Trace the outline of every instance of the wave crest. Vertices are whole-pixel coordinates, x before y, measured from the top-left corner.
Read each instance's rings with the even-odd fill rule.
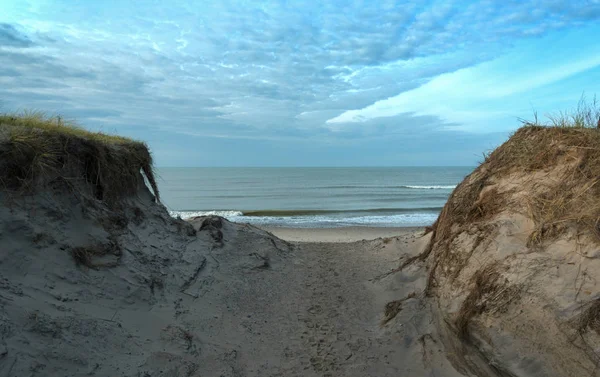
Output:
[[[456,188],[456,185],[433,185],[429,186],[417,185],[404,185],[403,188],[416,189],[432,189],[430,190],[437,189],[452,189]]]
[[[243,212],[239,211],[168,211],[172,217],[180,217],[186,219],[195,217],[200,216],[219,216],[227,218],[235,217],[244,216]]]

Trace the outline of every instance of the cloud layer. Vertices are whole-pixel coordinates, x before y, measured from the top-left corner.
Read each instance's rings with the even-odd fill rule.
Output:
[[[553,42],[552,36],[592,27],[600,15],[600,2],[589,1],[583,6],[560,1],[503,2],[498,1],[468,2],[438,1],[391,2],[343,1],[316,5],[311,2],[266,1],[167,2],[141,6],[139,2],[77,2],[52,0],[32,3],[9,1],[0,20],[0,101],[6,109],[32,108],[62,113],[93,129],[101,129],[149,140],[161,165],[196,164],[315,165],[399,165],[415,163],[408,153],[396,153],[376,147],[388,143],[432,161],[466,164],[475,162],[471,152],[501,141],[505,128],[477,127],[477,121],[496,116],[506,122],[506,110],[485,111],[490,106],[474,97],[479,88],[470,81],[504,72],[503,80],[511,80],[511,70],[527,72],[526,67],[506,67],[506,56]],[[555,82],[595,69],[599,62],[582,53],[571,61],[558,51],[546,57],[562,56],[556,69],[573,68]],[[463,104],[452,92],[471,85]],[[511,93],[496,96],[496,100],[532,89],[515,90],[505,86]],[[552,63],[536,62],[552,75]],[[581,45],[596,43],[576,35]],[[463,141],[472,143],[467,149],[461,147]],[[472,110],[461,118],[465,106]],[[252,162],[243,158],[253,152]],[[367,159],[358,156],[370,152]]]

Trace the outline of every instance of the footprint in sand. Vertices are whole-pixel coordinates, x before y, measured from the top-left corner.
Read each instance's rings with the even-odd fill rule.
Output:
[[[315,305],[310,307],[309,306],[308,311],[309,313],[314,315],[322,313],[323,310],[321,306],[319,305]]]

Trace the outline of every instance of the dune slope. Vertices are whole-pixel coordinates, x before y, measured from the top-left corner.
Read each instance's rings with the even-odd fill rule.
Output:
[[[417,269],[389,275],[390,266],[420,251],[428,239],[411,232],[391,239],[352,243],[288,243],[254,227],[231,223],[218,217],[198,218],[188,222],[171,218],[158,200],[148,151],[142,143],[73,129],[38,117],[15,119],[0,117],[0,376],[366,376],[429,375],[453,377],[459,375],[446,358],[425,298],[413,294],[425,288],[426,274]]]
[[[439,331],[444,334],[445,347],[458,369],[481,376],[599,376],[600,316],[600,229],[600,131],[596,129],[527,126],[519,130],[503,145],[490,154],[482,164],[456,188],[432,229],[432,239],[427,249],[413,261],[426,261],[429,276],[425,293],[433,299]]]

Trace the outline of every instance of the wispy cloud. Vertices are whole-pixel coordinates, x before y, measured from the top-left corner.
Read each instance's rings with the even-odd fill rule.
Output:
[[[359,122],[411,112],[415,114],[436,116],[455,127],[477,132],[487,132],[507,129],[513,127],[517,118],[526,118],[535,110],[543,113],[561,110],[566,106],[572,106],[583,92],[594,93],[594,79],[582,85],[578,76],[585,73],[590,78],[600,75],[600,47],[590,42],[600,29],[594,26],[572,31],[553,33],[543,38],[532,41],[516,42],[514,47],[504,55],[489,61],[438,76],[421,86],[369,105],[361,109],[347,111],[326,121],[331,124]],[[563,92],[560,96],[553,93],[558,85]],[[573,79],[573,84],[569,85],[569,79]]]
[[[91,128],[105,127],[155,143],[158,163],[172,164],[173,155],[160,146],[182,144],[211,136],[217,154],[237,153],[238,157],[255,150],[258,141],[286,143],[287,148],[295,149],[297,165],[316,150],[297,147],[306,139],[317,145],[338,145],[353,151],[368,150],[386,159],[400,156],[364,147],[388,139],[408,150],[415,138],[464,137],[447,130],[460,128],[473,132],[504,130],[540,93],[535,91],[555,84],[555,103],[567,93],[583,91],[576,87],[578,75],[594,70],[598,63],[594,39],[575,33],[578,29],[598,32],[593,27],[600,15],[600,2],[589,0],[585,5],[551,0],[516,2],[408,1],[399,6],[393,2],[340,1],[319,3],[272,0],[265,2],[218,1],[177,1],[140,5],[133,1],[106,2],[78,2],[52,0],[30,2],[5,0],[0,21],[0,97],[5,108],[33,108],[70,114]],[[443,151],[422,142],[423,154],[463,156],[459,149]],[[319,149],[325,166],[338,159]],[[347,164],[360,163],[359,153],[349,153]],[[234,152],[225,148],[227,139],[240,143]],[[273,157],[265,153],[262,164],[269,164]],[[576,80],[565,91],[564,80]],[[404,164],[396,159],[381,164]],[[558,35],[571,35],[560,42]]]
[[[5,23],[0,23],[0,45],[14,47],[29,47],[33,45],[33,42],[25,35],[21,33],[17,30],[15,26]]]

